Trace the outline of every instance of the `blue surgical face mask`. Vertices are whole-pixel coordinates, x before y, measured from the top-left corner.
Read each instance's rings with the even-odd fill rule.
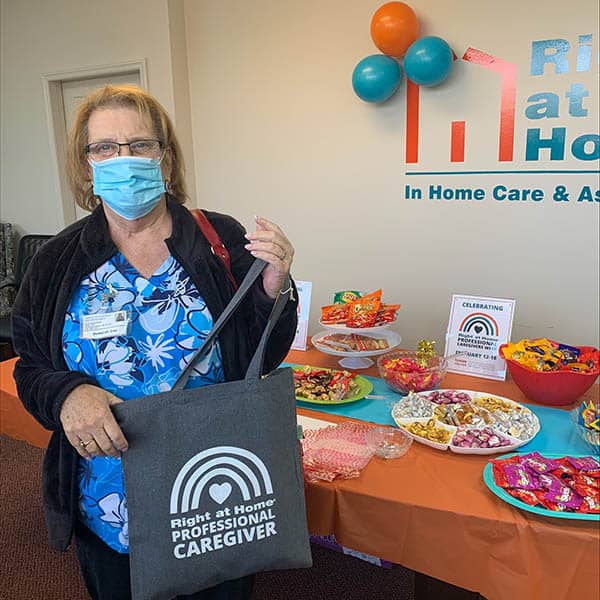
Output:
[[[115,213],[128,220],[133,220],[146,216],[157,206],[165,189],[160,166],[160,160],[131,156],[119,156],[99,162],[90,161],[93,172],[93,190]]]

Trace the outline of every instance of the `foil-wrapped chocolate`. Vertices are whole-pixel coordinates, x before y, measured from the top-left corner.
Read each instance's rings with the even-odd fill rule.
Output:
[[[507,438],[495,432],[490,427],[476,428],[461,426],[454,435],[452,439],[452,445],[464,448],[497,448],[511,445],[511,441]]]
[[[409,392],[409,394],[403,399],[394,405],[392,412],[393,417],[402,419],[415,418],[429,418],[433,416],[434,406],[430,401],[413,392]]]
[[[495,421],[494,428],[502,432],[520,440],[527,440],[533,437],[536,431],[538,424],[537,418],[530,410],[523,408],[519,408],[506,413],[503,409],[498,409],[494,411],[490,411]]]
[[[447,444],[449,441],[452,434],[448,429],[438,427],[435,420],[431,419],[426,423],[417,422],[402,426],[406,431],[434,442],[441,444]]]
[[[489,424],[493,423],[493,419],[489,413],[485,410],[477,407],[469,402],[460,404],[450,404],[440,405],[435,408],[434,413],[435,417],[440,421],[445,424],[458,427],[463,425],[467,425],[477,427],[484,427]]]

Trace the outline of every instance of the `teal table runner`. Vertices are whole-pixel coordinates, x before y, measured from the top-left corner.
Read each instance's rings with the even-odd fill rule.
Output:
[[[579,436],[572,422],[568,411],[544,406],[525,404],[529,409],[536,414],[540,421],[541,429],[534,439],[527,444],[519,448],[519,452],[528,452],[537,451],[541,453],[555,453],[575,455],[592,455],[591,449]],[[373,384],[373,391],[368,395],[374,398],[366,398],[350,403],[333,406],[296,401],[299,407],[326,413],[348,417],[360,420],[383,425],[395,425],[391,415],[391,408],[402,396],[392,391],[382,379],[371,377],[363,376]],[[283,366],[301,366],[284,362]]]

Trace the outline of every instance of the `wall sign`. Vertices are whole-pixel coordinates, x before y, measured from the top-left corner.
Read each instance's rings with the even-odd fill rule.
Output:
[[[510,340],[515,303],[514,299],[502,299],[463,295],[453,295],[446,339],[445,356],[459,355],[450,361],[449,371],[491,379],[504,380],[506,373],[506,364],[504,359],[499,356],[499,347]]]

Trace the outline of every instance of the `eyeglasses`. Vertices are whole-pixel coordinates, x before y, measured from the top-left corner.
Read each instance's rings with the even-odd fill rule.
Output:
[[[149,139],[147,140],[138,140],[126,143],[108,142],[108,141],[92,143],[85,146],[85,152],[90,155],[96,160],[105,160],[119,155],[121,146],[128,146],[131,153],[134,156],[154,158],[158,158],[163,147],[162,141]]]

